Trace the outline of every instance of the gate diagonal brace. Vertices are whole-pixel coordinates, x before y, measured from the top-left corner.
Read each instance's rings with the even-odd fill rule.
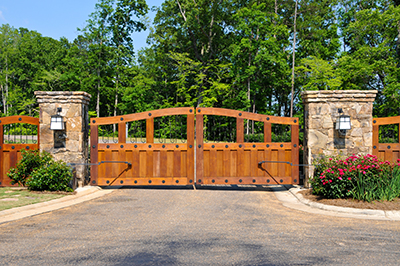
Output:
[[[129,166],[133,165],[129,162],[125,161],[102,161],[98,163],[68,163],[66,164],[70,166],[83,165],[89,165],[87,166],[95,165],[99,165],[103,163],[123,163],[128,165]]]

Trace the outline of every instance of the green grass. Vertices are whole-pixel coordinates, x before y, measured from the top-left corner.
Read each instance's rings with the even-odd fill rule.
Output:
[[[41,192],[42,193],[33,192],[21,187],[2,187],[0,190],[0,211],[17,207],[48,201],[66,196],[67,194],[61,194]]]

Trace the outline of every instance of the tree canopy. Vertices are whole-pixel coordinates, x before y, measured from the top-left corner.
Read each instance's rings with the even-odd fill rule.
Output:
[[[56,91],[86,91],[92,95],[90,110],[92,115],[107,116],[139,112],[152,109],[179,106],[221,107],[280,116],[289,116],[293,97],[293,115],[302,117],[301,90],[379,90],[374,110],[376,116],[400,115],[400,2],[396,0],[367,1],[363,0],[303,0],[293,1],[271,0],[166,0],[157,10],[157,14],[150,26],[147,15],[149,8],[145,0],[99,0],[77,38],[71,42],[64,38],[57,40],[42,36],[39,32],[6,24],[0,25],[0,62],[1,116],[20,114],[37,115],[37,105],[33,92],[37,90]],[[132,32],[144,30],[150,27],[147,48],[137,51],[133,47]]]

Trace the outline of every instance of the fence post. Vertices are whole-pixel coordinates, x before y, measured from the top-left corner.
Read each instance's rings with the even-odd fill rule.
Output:
[[[304,107],[304,122],[305,126],[304,137],[304,164],[312,164],[314,160],[323,156],[332,156],[339,154],[346,156],[353,154],[363,154],[372,153],[373,139],[373,134],[372,115],[373,105],[377,92],[376,90],[342,90],[340,91],[303,91],[302,96]],[[336,121],[340,114],[338,111],[340,107],[345,115],[349,115],[351,120],[351,129],[346,131],[345,135],[341,135],[335,128]],[[305,186],[309,186],[308,180],[313,177],[313,169],[305,168]]]
[[[85,92],[59,91],[36,91],[35,95],[39,104],[40,112],[39,122],[40,126],[39,136],[40,140],[40,150],[49,152],[57,160],[62,160],[67,163],[76,163],[81,164],[88,163],[88,137],[89,131],[88,106],[91,95]],[[82,165],[77,165],[75,169],[79,188],[88,183],[88,166]],[[52,116],[57,114],[57,108],[62,108],[60,113],[65,123],[65,130],[50,130],[51,115]]]

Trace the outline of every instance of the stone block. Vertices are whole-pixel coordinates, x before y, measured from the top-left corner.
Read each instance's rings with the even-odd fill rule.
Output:
[[[362,128],[358,127],[353,127],[351,130],[350,136],[353,137],[362,137],[363,133],[363,132]]]
[[[324,134],[317,130],[310,130],[308,136],[308,145],[314,149],[324,149],[328,141],[328,136],[325,134]]]

